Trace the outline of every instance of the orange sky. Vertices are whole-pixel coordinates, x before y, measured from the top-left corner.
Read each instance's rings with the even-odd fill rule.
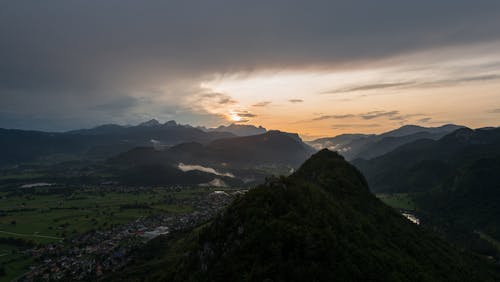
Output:
[[[500,71],[495,63],[500,62],[500,54],[491,46],[500,47],[496,42],[490,46],[465,46],[453,49],[439,49],[356,67],[335,69],[275,70],[263,71],[256,73],[225,75],[201,82],[200,87],[211,93],[217,93],[225,103],[208,103],[201,106],[208,112],[225,116],[228,121],[260,125],[270,128],[300,133],[305,139],[355,132],[370,133],[378,133],[398,127],[405,124],[417,124],[425,126],[437,126],[448,123],[454,123],[473,127],[500,126]]]

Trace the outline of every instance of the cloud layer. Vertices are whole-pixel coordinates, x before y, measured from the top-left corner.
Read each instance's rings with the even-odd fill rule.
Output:
[[[125,123],[132,123],[152,117],[163,119],[177,119],[182,122],[215,124],[224,121],[218,108],[234,106],[237,110],[239,101],[227,93],[215,93],[200,86],[200,82],[228,74],[246,75],[263,70],[346,69],[374,64],[381,60],[429,49],[494,41],[500,39],[500,2],[481,0],[405,1],[393,0],[371,1],[229,1],[221,0],[199,1],[166,1],[98,0],[76,1],[56,0],[51,2],[29,1],[11,1],[2,4],[0,11],[0,108],[0,127],[15,127],[53,129],[65,129],[111,121]],[[413,87],[414,82],[390,82],[364,85],[332,91],[348,92]],[[462,81],[498,79],[497,75],[456,78]],[[272,102],[266,97],[259,97],[251,106],[264,108]],[[308,102],[310,97],[304,99],[290,98],[291,103]],[[237,113],[246,120],[254,113]],[[437,81],[436,83],[455,83],[458,81]],[[366,119],[376,118],[378,114],[371,114]]]

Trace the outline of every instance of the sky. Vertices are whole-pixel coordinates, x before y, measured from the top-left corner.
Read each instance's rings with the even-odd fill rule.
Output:
[[[299,133],[305,139],[357,132],[378,133],[407,124],[431,126],[453,123],[475,127],[500,126],[500,1],[431,0],[325,1],[226,1],[74,0],[30,1],[0,1],[0,127],[54,131],[91,127],[106,123],[134,124],[153,118],[163,121],[175,120],[183,124],[213,126],[232,123],[261,125],[267,128]]]

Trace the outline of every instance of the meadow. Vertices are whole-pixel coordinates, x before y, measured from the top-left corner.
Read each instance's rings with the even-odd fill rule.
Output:
[[[192,203],[210,191],[206,188],[192,187],[175,188],[171,187],[148,187],[140,188],[71,186],[53,186],[24,189],[18,188],[0,187],[0,271],[4,271],[4,275],[0,277],[0,281],[9,281],[25,272],[33,259],[23,253],[23,248],[1,241],[9,238],[22,239],[33,245],[60,242],[67,238],[93,230],[104,230],[113,226],[127,223],[143,217],[161,213],[186,213],[192,211]]]
[[[378,198],[383,202],[388,205],[394,208],[399,209],[410,211],[415,211],[417,207],[413,199],[409,194],[405,193],[384,194],[380,193],[382,194],[376,194],[377,198]]]

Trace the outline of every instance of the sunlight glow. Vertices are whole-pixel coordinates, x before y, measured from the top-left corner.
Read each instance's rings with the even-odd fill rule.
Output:
[[[229,115],[229,119],[234,122],[238,122],[242,120],[242,118],[236,113],[232,111],[231,111]]]

